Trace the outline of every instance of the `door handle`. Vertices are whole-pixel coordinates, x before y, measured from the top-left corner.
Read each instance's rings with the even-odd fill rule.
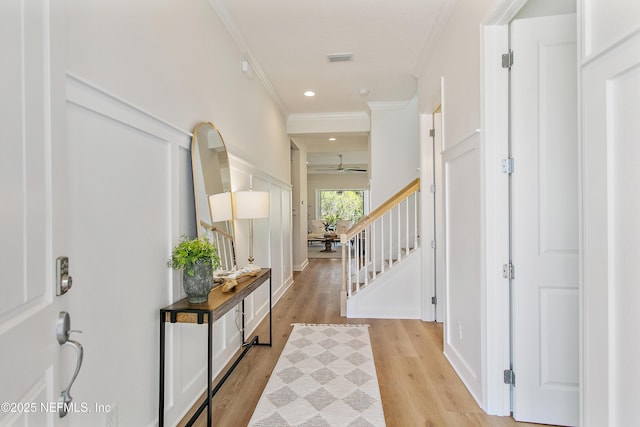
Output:
[[[56,334],[57,339],[60,345],[63,346],[67,345],[73,347],[77,354],[77,358],[75,370],[69,383],[65,389],[60,393],[58,415],[61,418],[67,415],[70,404],[73,399],[70,394],[70,390],[78,375],[83,361],[83,347],[79,342],[69,339],[69,335],[73,332],[81,333],[83,331],[74,330],[70,330],[70,317],[68,313],[63,311],[59,313]]]

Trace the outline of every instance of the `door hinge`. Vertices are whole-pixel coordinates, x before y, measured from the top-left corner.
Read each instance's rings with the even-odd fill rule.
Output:
[[[429,131],[429,135],[430,137],[434,137],[435,135],[435,129],[430,129]]]
[[[509,263],[504,265],[503,266],[503,277],[506,279],[514,279],[514,269],[513,264]]]
[[[431,185],[430,188],[430,192],[432,193],[436,193],[436,187],[435,185]]]
[[[514,159],[512,158],[506,158],[508,159],[503,159],[501,165],[503,174],[512,174],[514,171]]]
[[[437,297],[435,296],[434,295],[431,299],[431,303],[434,305],[438,304],[437,303]]]
[[[436,249],[436,242],[437,241],[433,240],[431,242],[431,248]]]
[[[510,69],[512,67],[513,63],[513,51],[509,49],[509,52],[502,55],[502,68]]]
[[[509,369],[508,370],[504,370],[504,384],[515,386],[515,374],[513,370]]]

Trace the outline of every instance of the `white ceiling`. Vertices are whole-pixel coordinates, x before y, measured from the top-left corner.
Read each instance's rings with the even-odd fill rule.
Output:
[[[296,145],[305,147],[307,151],[307,155],[308,173],[332,173],[327,171],[319,171],[331,166],[336,167],[341,163],[338,154],[343,154],[343,164],[350,167],[367,168],[369,161],[369,142],[368,132],[350,133],[326,133],[304,134],[291,135],[291,138]],[[329,138],[335,138],[335,141],[330,141]]]
[[[252,68],[252,72],[263,80],[285,114],[305,114],[370,111],[366,103],[408,101],[417,89],[415,75],[419,74],[425,54],[433,43],[434,35],[457,0],[209,0],[219,16],[230,31]],[[367,135],[340,135],[340,143],[329,145],[319,139],[297,134],[293,141],[305,145],[310,153],[333,152],[336,166],[340,162],[336,153],[345,153],[345,164],[348,152],[364,151],[365,155],[352,160],[360,164],[369,160],[365,150],[352,148],[343,138],[357,138],[360,144],[367,142]],[[353,54],[353,61],[329,63],[326,55],[348,53]],[[303,95],[306,90],[315,90],[317,96],[309,98]],[[310,154],[314,162],[326,159]],[[360,95],[361,88],[370,91],[367,96]]]

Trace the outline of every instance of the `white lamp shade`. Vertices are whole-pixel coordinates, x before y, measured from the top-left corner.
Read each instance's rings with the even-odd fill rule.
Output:
[[[269,193],[260,191],[238,191],[234,193],[235,209],[235,218],[240,219],[246,219],[267,218],[269,215]]]
[[[208,196],[210,212],[211,212],[212,222],[219,222],[231,220],[233,219],[232,201],[230,192],[226,192],[224,193],[220,193]]]

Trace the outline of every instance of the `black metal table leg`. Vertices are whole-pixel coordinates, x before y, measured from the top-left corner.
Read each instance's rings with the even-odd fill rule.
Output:
[[[241,339],[242,345],[246,345],[245,338],[245,301],[243,298],[241,305]]]
[[[160,346],[159,375],[159,420],[159,427],[164,427],[164,405],[165,367],[165,315],[162,311],[160,314]]]
[[[269,280],[269,337],[270,335],[269,344],[268,344],[271,348],[273,342],[272,337],[272,280],[270,275]]]
[[[211,390],[213,378],[213,368],[212,364],[213,350],[213,323],[211,314],[209,314],[208,319],[208,342],[207,381],[207,427],[211,427],[212,417],[212,407],[211,403],[212,395]]]

